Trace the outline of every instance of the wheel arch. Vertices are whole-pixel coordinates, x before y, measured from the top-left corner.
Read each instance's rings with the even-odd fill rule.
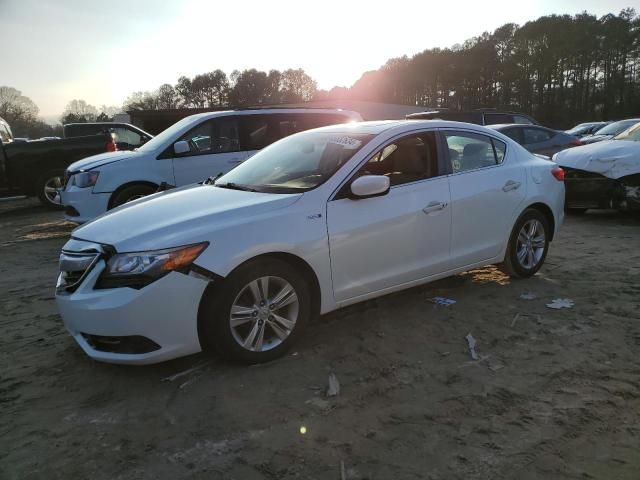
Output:
[[[548,223],[550,228],[550,232],[549,241],[552,241],[554,237],[556,224],[554,215],[552,209],[546,204],[541,202],[537,202],[527,206],[522,212],[521,215],[525,211],[529,209],[533,209],[537,210],[544,215]]]
[[[280,252],[270,252],[254,256],[237,265],[227,276],[227,277],[236,271],[236,270],[249,262],[262,259],[277,259],[286,263],[301,271],[306,280],[307,280],[311,290],[311,319],[317,318],[320,313],[322,295],[318,277],[310,264],[300,257],[292,253]],[[224,282],[226,277],[219,277],[213,273],[212,280],[205,289],[198,306],[197,321],[197,330],[198,338],[203,349],[206,348],[207,342],[205,336],[203,325],[205,320],[204,316],[205,305],[213,299],[219,290],[222,282]]]
[[[311,300],[312,318],[316,318],[320,313],[322,296],[322,292],[316,272],[307,261],[294,254],[286,252],[270,252],[257,255],[246,260],[236,266],[228,273],[227,277],[234,273],[238,269],[246,264],[257,260],[273,258],[289,264],[301,272],[308,283],[311,290]],[[214,294],[220,282],[224,282],[222,276],[218,282],[214,281],[207,287],[202,297],[198,310],[200,311],[206,296]]]
[[[137,180],[135,181],[131,181],[121,185],[114,190],[110,195],[107,209],[109,210],[113,208],[113,202],[115,197],[123,190],[129,187],[138,185],[142,185],[157,189],[159,185],[153,182],[145,180]]]

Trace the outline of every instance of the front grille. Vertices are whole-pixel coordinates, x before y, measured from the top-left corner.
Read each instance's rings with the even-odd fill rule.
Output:
[[[92,268],[100,257],[100,252],[96,251],[74,252],[70,252],[63,250],[59,260],[60,274],[57,286],[57,292],[72,292],[77,289],[86,275]]]

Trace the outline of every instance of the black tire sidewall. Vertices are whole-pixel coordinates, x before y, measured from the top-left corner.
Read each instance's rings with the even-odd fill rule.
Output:
[[[214,349],[225,359],[242,363],[260,363],[272,360],[284,354],[297,340],[305,329],[311,316],[311,296],[309,286],[302,273],[289,264],[278,259],[267,258],[251,261],[239,267],[218,285],[212,287],[212,292],[206,293],[200,308],[198,321],[200,341],[205,350]],[[280,277],[290,283],[295,290],[299,301],[299,312],[295,327],[289,336],[279,346],[264,352],[251,352],[240,346],[233,337],[229,320],[232,303],[242,288],[252,281],[263,276],[275,276]]]
[[[549,227],[549,223],[545,216],[539,211],[535,209],[527,209],[519,218],[516,223],[510,236],[508,252],[510,262],[510,266],[519,277],[529,277],[537,273],[544,263],[549,249],[549,240],[550,236]],[[535,267],[528,269],[521,265],[517,257],[517,241],[519,233],[526,222],[533,219],[540,221],[543,226],[545,235],[545,248],[542,257]]]
[[[145,196],[153,194],[157,189],[150,185],[142,184],[136,184],[124,188],[114,195],[111,203],[110,208],[115,208],[125,204],[129,198],[139,195]]]

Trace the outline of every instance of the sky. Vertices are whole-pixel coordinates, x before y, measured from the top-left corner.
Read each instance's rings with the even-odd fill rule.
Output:
[[[510,22],[521,24],[547,14],[573,14],[585,11],[599,16],[633,6],[640,11],[640,0],[493,0],[455,1],[403,0],[385,1],[327,0],[315,1],[239,0],[224,2],[209,0],[111,0],[105,3],[86,0],[0,0],[0,84],[15,87],[35,102],[44,118],[58,117],[70,99],[83,99],[94,105],[120,106],[128,95],[135,91],[154,90],[164,83],[174,84],[181,75],[192,76],[219,68],[230,74],[234,69],[256,68],[260,70],[302,68],[317,81],[319,88],[329,89],[334,86],[351,86],[363,72],[379,68],[390,58],[418,53],[428,48],[451,46]]]

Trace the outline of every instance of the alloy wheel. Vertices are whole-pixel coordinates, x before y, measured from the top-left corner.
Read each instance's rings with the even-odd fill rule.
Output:
[[[298,296],[292,285],[282,278],[274,276],[264,276],[250,282],[242,288],[232,304],[229,319],[232,335],[236,342],[246,350],[257,352],[263,352],[275,348],[287,339],[294,329],[297,321],[300,307]]]
[[[542,223],[536,219],[529,219],[522,227],[518,235],[516,247],[517,259],[521,266],[527,269],[532,269],[538,265],[544,255],[546,243],[545,229]]]
[[[46,180],[43,188],[45,197],[50,203],[58,205],[60,203],[57,200],[59,194],[58,192],[63,186],[63,180],[61,176],[55,176]]]

